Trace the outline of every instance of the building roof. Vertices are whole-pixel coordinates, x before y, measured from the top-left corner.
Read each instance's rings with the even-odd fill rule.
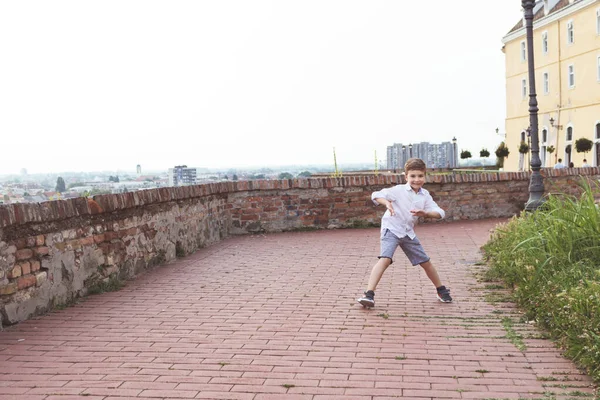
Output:
[[[547,15],[553,14],[566,7],[570,4],[569,0],[548,0],[548,5],[549,11]],[[543,5],[544,1],[542,0],[538,0],[535,5],[533,10],[534,14],[533,22],[546,16]],[[507,35],[516,31],[524,27],[524,23],[523,18],[507,33]],[[576,3],[582,0],[576,0],[572,3]]]

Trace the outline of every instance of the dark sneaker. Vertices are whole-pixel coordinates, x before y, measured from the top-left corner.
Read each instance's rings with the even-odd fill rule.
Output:
[[[450,295],[450,290],[448,289],[444,286],[440,286],[437,290],[437,296],[438,300],[445,303],[449,303],[452,302],[452,298]]]
[[[374,298],[374,292],[372,291],[364,291],[364,296],[358,299],[357,298],[358,304],[359,303],[365,307],[369,308],[374,307],[375,303]]]

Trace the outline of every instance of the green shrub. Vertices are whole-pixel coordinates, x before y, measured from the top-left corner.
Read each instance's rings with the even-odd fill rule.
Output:
[[[585,368],[596,382],[600,382],[600,211],[594,200],[593,192],[598,192],[598,186],[591,187],[587,182],[582,182],[583,193],[579,199],[561,195],[549,196],[542,209],[516,217],[506,224],[497,228],[489,242],[482,247],[491,268],[487,271],[487,279],[501,279],[513,288],[515,301],[523,308],[528,318],[535,321],[550,332],[568,356]]]

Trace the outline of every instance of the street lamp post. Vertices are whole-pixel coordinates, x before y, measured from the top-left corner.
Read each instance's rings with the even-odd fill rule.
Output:
[[[455,168],[459,167],[458,166],[458,162],[457,145],[457,141],[456,137],[453,137],[452,141],[453,147],[453,163],[452,167]]]
[[[541,160],[539,156],[538,117],[538,110],[535,86],[535,74],[533,36],[533,10],[536,0],[523,0],[521,1],[524,12],[527,46],[528,75],[529,79],[529,110],[531,133],[531,173],[529,189],[529,198],[525,206],[525,211],[535,211],[543,202],[544,187],[543,178],[540,172],[541,166]]]
[[[528,127],[526,131],[527,133],[527,137],[528,153],[527,155],[528,159],[528,163],[530,166],[529,170],[531,171],[531,160],[530,162],[531,156],[531,127]],[[541,166],[541,163],[540,164]]]
[[[409,144],[409,158],[412,158],[412,151],[413,145],[411,144]]]

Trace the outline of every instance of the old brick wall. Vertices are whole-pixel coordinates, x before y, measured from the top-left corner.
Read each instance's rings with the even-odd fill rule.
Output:
[[[34,204],[15,204],[0,206],[0,316],[4,324],[14,323],[46,311],[54,306],[66,304],[111,279],[127,279],[150,267],[168,262],[231,235],[259,232],[274,232],[290,230],[377,226],[384,209],[373,205],[369,197],[373,191],[404,182],[402,175],[379,175],[264,181],[244,181],[160,189]],[[446,220],[475,219],[512,216],[520,212],[528,198],[529,173],[505,173],[428,175],[426,187],[446,213]],[[600,176],[600,168],[544,170],[546,192],[578,194],[581,175],[596,182]]]

